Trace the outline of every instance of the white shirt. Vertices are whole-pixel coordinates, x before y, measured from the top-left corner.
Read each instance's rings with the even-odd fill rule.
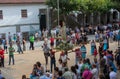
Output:
[[[17,34],[20,38],[21,34],[19,31]]]
[[[117,73],[113,71],[111,71],[109,75],[110,79],[117,79]]]
[[[91,70],[91,72],[93,75],[93,79],[98,79],[98,72],[97,68],[95,68]]]
[[[78,64],[79,70],[79,74],[81,70],[83,64],[81,63],[82,64]]]
[[[67,62],[67,55],[63,55],[62,57],[61,55],[62,62]]]
[[[106,65],[108,62],[108,60],[106,56],[102,57],[106,60]]]
[[[105,26],[103,26],[106,31],[107,27],[108,26],[103,25]]]
[[[58,66],[59,70],[62,70],[62,64],[59,64],[59,68]]]
[[[74,34],[73,32],[72,37],[75,37],[75,33]]]

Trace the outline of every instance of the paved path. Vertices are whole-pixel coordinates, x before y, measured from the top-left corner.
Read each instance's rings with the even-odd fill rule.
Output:
[[[1,68],[3,74],[6,78],[7,79],[21,79],[21,77],[23,74],[27,75],[28,78],[29,76],[32,71],[33,64],[35,64],[35,62],[40,61],[44,66],[45,64],[45,62],[42,49],[41,48],[38,43],[38,47],[33,51],[34,50],[24,52],[24,54],[15,54],[15,65],[10,65],[9,67],[8,62],[8,55],[5,55],[5,68]],[[68,55],[70,59],[70,61],[68,61],[68,65],[69,67],[75,64],[75,57],[74,53],[72,53],[68,54]],[[87,57],[88,57],[92,60],[93,57],[90,55],[90,45],[88,45],[90,44],[86,45],[87,49]],[[111,43],[110,45],[110,49],[115,50],[117,47],[117,43]],[[60,52],[56,53],[56,62],[59,58],[60,53],[58,53]],[[48,69],[50,69],[49,67],[48,65]],[[58,67],[58,62],[57,65]],[[42,44],[41,42],[40,44]],[[36,45],[37,47],[37,44]]]

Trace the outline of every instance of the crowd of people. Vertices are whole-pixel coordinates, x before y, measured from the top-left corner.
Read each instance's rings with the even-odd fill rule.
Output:
[[[62,42],[62,39],[58,39],[59,40],[58,43],[57,42],[57,32],[55,37],[51,37],[50,40],[51,49],[48,45],[47,40],[44,41],[43,50],[46,64],[45,67],[39,62],[36,62],[33,67],[33,71],[30,75],[30,79],[67,79],[117,79],[117,71],[119,71],[120,69],[120,49],[113,50],[109,49],[110,45],[109,46],[109,41],[110,43],[112,39],[113,43],[115,41],[119,41],[120,39],[120,30],[118,29],[113,30],[112,28],[107,28],[109,29],[104,29],[104,31],[103,32],[97,31],[96,30],[97,34],[95,34],[95,40],[93,40],[90,42],[91,48],[90,54],[94,56],[93,59],[87,58],[86,55],[88,53],[85,44],[86,44],[84,39],[82,37],[82,41],[79,40],[81,39],[76,36],[78,35],[80,38],[80,35],[82,35],[79,31],[77,32],[72,30],[66,31],[67,36],[71,38],[66,40],[68,43],[77,44],[78,46],[77,48],[73,49],[71,49],[71,53],[75,52],[75,64],[69,67],[67,61],[71,59],[68,56],[69,52],[63,50],[61,53],[58,61],[59,65],[57,67],[56,64],[56,59],[55,54],[57,51],[53,49],[54,43],[55,38],[56,40],[56,44],[60,45],[58,44],[61,42]],[[48,57],[50,57],[50,70],[47,69],[46,65],[48,65]],[[99,44],[99,46],[97,48],[96,42],[100,43]],[[83,33],[83,37],[85,34],[86,33]],[[112,35],[111,33],[112,31]],[[74,61],[73,59],[72,61]],[[54,65],[54,69],[53,67]],[[98,40],[100,41],[97,41]]]
[[[73,49],[70,50],[72,51],[61,51],[60,56],[58,61],[56,61],[55,53],[57,52],[54,48],[55,46],[60,44],[64,40],[60,37],[63,35],[61,35],[63,31],[61,31],[60,27],[55,28],[56,30],[56,31],[51,33],[51,35],[50,39],[48,39],[48,35],[45,31],[47,30],[43,30],[42,35],[43,40],[44,38],[44,43],[42,47],[43,49],[45,60],[46,63],[45,66],[40,63],[39,61],[34,64],[33,67],[32,72],[30,75],[30,79],[99,79],[117,79],[117,71],[120,70],[120,49],[112,50],[108,48],[110,47],[109,42],[119,41],[118,42],[119,44],[120,38],[120,31],[119,27],[120,26],[116,27],[113,25],[113,26],[110,24],[103,26],[101,31],[101,27],[97,26],[95,31],[94,29],[95,35],[95,40],[93,40],[89,41],[87,37],[87,33],[84,28],[80,29],[77,26],[74,31],[70,28],[66,28],[66,42],[74,45],[75,47],[77,44],[77,48]],[[5,45],[4,44],[4,49],[0,48],[1,67],[2,65],[4,68],[4,51],[8,49],[9,56],[9,66],[11,63],[11,58],[13,61],[13,65],[15,64],[14,59],[14,54],[15,50],[12,45],[14,44],[12,43],[11,42],[9,37],[9,48]],[[23,45],[23,49],[21,48],[21,44],[18,36],[16,42],[18,48],[18,52],[21,53],[26,50],[25,42],[26,42],[24,38],[22,41]],[[76,63],[71,66],[68,65],[68,60],[72,61],[73,62],[74,60],[70,60],[70,58],[68,56],[69,53],[75,53],[75,62]],[[93,57],[94,56],[92,60],[86,56],[88,52],[87,53],[87,48],[85,44],[88,44],[86,43],[90,43],[91,50],[90,53]],[[34,50],[34,42],[35,40],[34,35],[31,35],[29,39],[30,43],[30,49]],[[48,57],[50,57],[50,69],[47,68],[48,64]],[[27,79],[25,75],[24,76],[23,74],[22,79]],[[100,43],[99,44],[99,46],[96,45],[96,42]],[[60,63],[58,64],[60,65],[56,66],[56,62]],[[48,40],[50,40],[50,46],[49,48],[49,44]],[[90,32],[93,29],[89,29]],[[56,44],[55,42],[56,40]]]

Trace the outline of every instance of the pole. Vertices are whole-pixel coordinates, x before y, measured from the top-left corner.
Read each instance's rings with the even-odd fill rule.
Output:
[[[58,27],[59,25],[59,0],[57,0],[58,12]]]

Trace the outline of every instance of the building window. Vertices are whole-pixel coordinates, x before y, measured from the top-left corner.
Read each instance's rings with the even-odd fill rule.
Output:
[[[0,19],[3,19],[3,12],[4,11],[0,10]]]
[[[23,18],[27,18],[27,10],[25,9],[23,10],[21,10],[21,17]]]

